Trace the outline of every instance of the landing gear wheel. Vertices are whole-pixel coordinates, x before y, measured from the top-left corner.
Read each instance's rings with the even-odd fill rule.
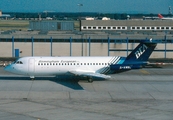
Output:
[[[93,81],[90,77],[88,80],[89,83],[92,83]]]

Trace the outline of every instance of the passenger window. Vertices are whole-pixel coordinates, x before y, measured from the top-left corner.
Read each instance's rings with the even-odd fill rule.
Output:
[[[21,60],[20,63],[21,64],[23,64]]]

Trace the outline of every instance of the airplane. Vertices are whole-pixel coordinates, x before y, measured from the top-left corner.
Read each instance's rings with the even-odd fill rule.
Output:
[[[147,19],[155,20],[160,18],[158,17],[154,17],[156,16],[151,17],[147,16],[148,17],[144,16],[143,15],[143,20],[149,20]]]
[[[52,76],[65,75],[63,76],[71,75],[73,76],[87,78],[88,82],[93,82],[94,79],[109,79],[112,77],[108,74],[113,74],[119,71],[125,71],[133,69],[139,69],[143,66],[147,65],[149,56],[151,55],[155,48],[157,44],[158,43],[151,41],[153,40],[141,40],[140,44],[126,57],[114,56],[109,56],[99,57],[97,56],[93,57],[89,56],[85,57],[42,57],[44,56],[36,57],[23,57],[18,59],[4,68],[6,71],[27,76],[33,79],[37,76]]]
[[[165,17],[167,18],[164,17],[160,14],[158,14],[158,17],[163,20],[173,20],[173,16],[172,18],[170,17]]]

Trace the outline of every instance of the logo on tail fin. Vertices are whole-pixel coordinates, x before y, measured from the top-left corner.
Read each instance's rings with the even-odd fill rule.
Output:
[[[144,44],[140,47],[139,48],[135,53],[136,59],[137,59],[146,51],[148,47]]]

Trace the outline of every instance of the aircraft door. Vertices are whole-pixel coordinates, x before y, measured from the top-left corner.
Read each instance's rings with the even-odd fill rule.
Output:
[[[28,73],[33,74],[35,71],[35,59],[34,58],[30,58],[28,62],[29,63],[28,66]]]

